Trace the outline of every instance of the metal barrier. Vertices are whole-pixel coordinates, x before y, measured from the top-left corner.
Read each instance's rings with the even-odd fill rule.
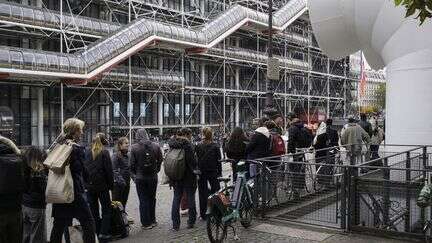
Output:
[[[343,229],[350,231],[356,231],[375,232],[381,234],[390,233],[394,236],[398,235],[422,238],[424,234],[422,229],[426,222],[431,216],[426,214],[427,210],[416,205],[416,200],[429,170],[429,159],[431,155],[426,146],[417,146],[387,145],[373,160],[369,151],[365,153],[356,153],[348,146],[340,148],[336,147],[315,151],[307,150],[298,153],[256,160],[264,164],[257,179],[256,203],[262,216],[275,218],[303,223]]]

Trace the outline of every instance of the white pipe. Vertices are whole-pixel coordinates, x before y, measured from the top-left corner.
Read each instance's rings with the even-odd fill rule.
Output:
[[[411,17],[405,19],[405,8],[395,6],[393,1],[381,0],[332,0],[320,1],[309,1],[309,12],[315,36],[321,48],[326,54],[335,59],[343,57],[362,49],[370,66],[377,69],[387,66],[386,135],[386,142],[392,144],[432,144],[432,115],[431,111],[432,97],[432,86],[430,82],[432,78],[432,21],[427,21],[420,27],[418,21]]]

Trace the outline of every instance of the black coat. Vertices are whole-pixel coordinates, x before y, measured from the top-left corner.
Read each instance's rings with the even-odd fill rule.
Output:
[[[228,140],[228,141],[225,145],[224,149],[226,153],[228,158],[237,161],[237,162],[242,159],[246,159],[246,145],[247,147],[246,141],[234,141]]]
[[[170,149],[183,149],[185,152],[185,158],[186,167],[183,178],[183,180],[171,182],[174,184],[181,184],[185,186],[193,187],[197,186],[196,185],[197,180],[195,172],[198,168],[197,166],[197,162],[192,145],[189,141],[183,138],[175,138],[170,140],[168,144],[169,144]]]
[[[123,153],[120,152],[116,153],[112,156],[113,170],[119,170],[120,173],[124,179],[127,184],[129,184],[130,180],[130,162],[129,157],[127,153]]]
[[[32,208],[41,209],[45,209],[46,206],[45,193],[47,185],[47,179],[48,171],[44,170],[39,172],[32,172],[30,167],[26,166],[24,174],[25,179],[26,189],[23,195],[23,200],[22,204],[27,207]]]
[[[254,160],[252,159],[257,159],[271,156],[270,142],[270,138],[264,134],[260,132],[255,131],[255,132],[252,136],[250,142],[246,147],[246,148],[247,159]]]
[[[84,178],[88,179],[88,175],[86,171],[84,166],[85,156],[85,148],[78,145],[74,145],[71,154],[69,158],[70,164],[70,168],[73,180],[74,188],[74,202],[67,204],[53,204],[52,213],[53,218],[67,218],[65,219],[78,218],[87,219],[92,218],[91,212],[84,195],[85,190],[84,187]]]
[[[339,145],[339,136],[338,132],[334,129],[330,127],[327,127],[326,132],[327,135],[330,142],[330,147],[335,147]]]
[[[92,156],[90,149],[87,154],[87,160],[85,163],[85,167],[88,173],[88,177],[85,181],[85,185],[87,189],[91,192],[98,192],[112,190],[114,184],[112,164],[110,155],[108,150],[104,149],[99,155],[98,154],[94,160]],[[93,169],[97,167],[97,170]]]
[[[305,133],[301,130],[306,129],[301,121],[294,124],[289,127],[288,131],[289,137],[288,136],[287,152],[290,153],[296,153],[296,149],[299,148],[306,148],[302,145],[300,141],[308,141],[309,145],[307,147],[311,146],[310,145],[309,141],[311,140],[311,135],[309,132],[306,138],[306,133]]]
[[[132,176],[136,178],[137,179],[145,179],[150,177],[151,176],[153,177],[157,175],[157,174],[160,170],[162,161],[162,152],[159,146],[155,143],[148,140],[146,141],[141,141],[132,145],[130,157],[130,169]],[[151,149],[153,154],[152,155],[155,161],[156,165],[156,169],[152,174],[152,175],[145,173],[144,174],[140,165],[140,161],[144,160],[145,153],[145,149],[144,144],[148,145]]]
[[[372,127],[371,123],[367,121],[362,120],[357,123],[368,133],[369,137],[372,137]]]
[[[21,210],[22,196],[22,192],[24,188],[24,177],[21,178],[16,181],[21,181],[20,188],[14,188],[14,193],[0,194],[0,213],[13,212],[17,212]],[[11,147],[4,143],[0,141],[0,155],[1,159],[0,162],[9,160],[9,158],[20,161],[24,169],[24,163],[20,155],[17,155]],[[11,186],[7,184],[5,185],[1,185],[1,188],[6,188]],[[1,184],[4,181],[0,181]]]
[[[219,147],[216,143],[201,143],[196,146],[195,147],[195,151],[197,158],[199,170],[200,170],[202,174],[212,176],[222,176],[222,166],[220,162],[218,161],[221,159],[221,155]]]

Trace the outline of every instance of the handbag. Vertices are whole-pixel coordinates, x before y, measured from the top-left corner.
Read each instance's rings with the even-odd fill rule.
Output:
[[[66,143],[62,144],[57,144],[52,151],[50,151],[48,155],[43,164],[45,165],[51,170],[56,173],[62,174],[66,165],[73,148],[74,143],[70,140],[67,140]]]
[[[48,175],[48,179],[47,186],[45,194],[47,203],[72,203],[74,200],[74,189],[73,180],[69,165],[64,166],[64,173],[55,173],[54,171],[50,170]]]

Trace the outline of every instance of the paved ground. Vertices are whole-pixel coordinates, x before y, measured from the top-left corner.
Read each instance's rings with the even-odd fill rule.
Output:
[[[157,208],[156,214],[158,226],[150,230],[141,229],[139,221],[138,210],[138,201],[135,186],[132,182],[130,197],[127,208],[128,215],[136,221],[132,226],[131,234],[128,238],[116,241],[117,243],[168,242],[180,242],[184,243],[193,242],[199,243],[204,242],[208,242],[204,221],[198,220],[195,228],[191,229],[186,229],[186,223],[187,217],[182,217],[181,230],[177,232],[171,231],[171,222],[170,211],[172,199],[172,190],[166,185],[158,185],[157,196]],[[324,231],[316,229],[307,229],[300,227],[283,223],[255,220],[249,229],[245,229],[239,225],[237,227],[240,239],[239,241],[234,241],[232,231],[229,230],[227,242],[278,242],[299,243],[313,242],[334,243],[361,243],[365,242],[370,243],[398,243],[407,242],[403,240],[398,241],[360,235],[344,234],[340,232]],[[224,174],[230,174],[229,169],[226,165],[224,168]],[[52,221],[48,217],[48,230],[50,230]],[[51,215],[48,209],[47,214]],[[198,204],[198,196],[197,198],[197,206]]]

